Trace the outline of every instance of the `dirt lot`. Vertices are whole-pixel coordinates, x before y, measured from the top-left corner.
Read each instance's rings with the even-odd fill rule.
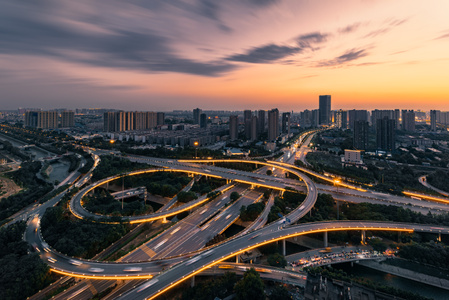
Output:
[[[14,181],[8,178],[2,177],[0,177],[0,199],[5,198],[11,195],[18,193],[21,189],[18,185],[16,185]]]

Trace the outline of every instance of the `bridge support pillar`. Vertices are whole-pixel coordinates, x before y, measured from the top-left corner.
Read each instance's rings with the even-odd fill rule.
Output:
[[[236,255],[236,263],[239,263],[240,262],[239,257],[239,255]]]
[[[167,220],[165,216],[162,220],[163,223],[167,223]]]
[[[398,243],[402,242],[401,241],[401,233],[399,230],[398,235]]]
[[[191,277],[191,287],[193,288],[195,285],[195,276]]]
[[[283,256],[286,256],[286,241],[284,238],[282,241],[282,252]]]
[[[283,189],[280,193],[281,198],[282,197],[284,193],[284,191]]]
[[[324,243],[324,247],[328,247],[328,232],[326,231],[325,230],[323,240]]]
[[[366,244],[366,231],[364,230],[362,230],[361,235],[361,242],[362,244]]]
[[[253,189],[254,189],[254,183],[253,185],[252,183],[250,188]]]
[[[438,236],[437,240],[440,242],[441,242],[441,233],[439,233]]]

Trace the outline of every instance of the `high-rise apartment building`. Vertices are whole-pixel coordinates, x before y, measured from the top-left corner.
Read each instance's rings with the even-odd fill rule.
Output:
[[[251,122],[252,114],[251,110],[244,110],[243,114],[244,128],[245,136],[248,141],[251,137]]]
[[[374,128],[376,128],[376,124],[377,120],[382,119],[385,117],[387,117],[392,120],[395,120],[395,128],[397,128],[397,126],[396,122],[399,122],[399,118],[398,116],[399,110],[376,110],[378,109],[371,111],[371,123]]]
[[[368,121],[358,120],[354,122],[353,127],[353,147],[358,150],[366,150],[368,146],[368,143],[369,125]]]
[[[402,110],[402,130],[409,132],[414,132],[415,130],[415,112],[412,110]]]
[[[347,129],[347,120],[348,114],[347,116],[347,111],[344,111],[340,109],[340,110],[336,112],[335,117],[335,121],[337,128],[343,129]]]
[[[400,111],[399,109],[395,109],[394,111],[394,115],[395,125],[397,130],[400,130],[401,125],[400,124]]]
[[[348,113],[348,125],[349,129],[353,129],[354,127],[354,122],[357,121],[368,121],[368,111],[366,110],[349,110]]]
[[[24,125],[27,127],[37,128],[38,122],[38,111],[26,111],[25,114]]]
[[[231,115],[229,119],[229,130],[230,140],[233,141],[237,139],[238,139],[238,116],[236,115]]]
[[[437,125],[436,127],[437,121],[437,110],[431,110],[430,113],[430,123],[431,131],[436,131]]]
[[[260,135],[264,133],[265,133],[265,111],[263,110],[259,110],[258,113],[258,134]]]
[[[258,130],[257,132],[258,124],[258,120],[257,116],[252,116],[251,121],[251,134],[250,138],[252,141],[257,140],[258,136]]]
[[[273,109],[268,112],[268,140],[271,141],[275,141],[279,135],[279,110],[277,109]]]
[[[312,111],[312,127],[319,127],[319,109],[315,109],[313,110]]]
[[[395,146],[395,120],[389,118],[385,116],[383,119],[378,119],[376,122],[376,137],[377,149],[386,151],[390,151],[394,150]]]
[[[106,132],[117,132],[137,130],[146,130],[155,128],[157,125],[157,113],[153,112],[130,112],[118,111],[116,112],[106,112],[103,114],[104,118],[104,125],[103,130]]]
[[[289,112],[284,112],[282,115],[282,133],[286,134],[290,134],[291,120],[291,113]]]
[[[164,125],[165,123],[165,113],[163,112],[157,112],[157,126]]]
[[[61,127],[63,128],[67,128],[74,127],[75,124],[74,119],[74,111],[63,111],[61,114]]]
[[[157,113],[155,112],[146,112],[146,129],[151,129],[156,128],[158,124],[157,123]]]
[[[331,121],[331,96],[329,95],[320,95],[319,98],[319,125],[329,125]]]
[[[198,108],[197,108],[193,110],[193,120],[194,120],[193,124],[200,124],[200,116],[202,112],[202,110]]]
[[[37,128],[46,129],[53,129],[58,128],[58,112],[56,111],[39,111],[38,114]]]
[[[207,115],[205,113],[201,113],[203,114],[200,114],[200,128],[207,128]]]

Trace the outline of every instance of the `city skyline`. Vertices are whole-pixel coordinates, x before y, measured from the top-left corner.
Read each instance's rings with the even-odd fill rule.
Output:
[[[175,109],[189,110],[195,107],[205,109],[241,110],[256,107],[268,110],[277,106],[280,111],[316,109],[318,95],[332,95],[332,109],[434,109],[449,110],[449,93],[445,80],[448,76],[449,21],[446,15],[449,5],[446,1],[433,1],[432,5],[419,1],[346,1],[336,3],[332,1],[230,1],[225,3],[203,0],[194,2],[172,1],[123,3],[116,1],[90,3],[82,1],[75,3],[56,1],[36,4],[12,3],[3,0],[0,24],[4,29],[0,34],[0,68],[3,110],[37,106],[47,109],[57,107],[102,107],[131,110],[169,111]]]

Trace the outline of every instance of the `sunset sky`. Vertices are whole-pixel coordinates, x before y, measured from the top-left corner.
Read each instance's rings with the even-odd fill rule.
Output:
[[[0,0],[0,109],[15,109],[19,107],[58,108],[102,107],[129,110],[145,110],[166,111],[195,108],[232,110],[257,109],[303,110],[317,108],[319,94],[332,94],[332,109],[352,109],[396,108],[449,110],[449,0],[331,0],[327,1],[301,0],[132,0],[22,1]]]

